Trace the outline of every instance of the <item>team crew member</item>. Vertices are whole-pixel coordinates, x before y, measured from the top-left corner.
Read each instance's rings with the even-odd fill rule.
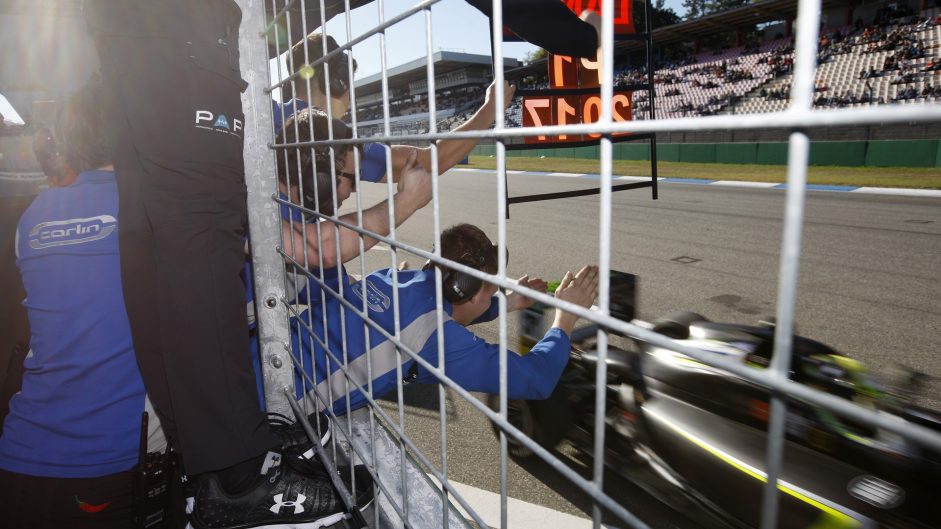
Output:
[[[26,297],[21,276],[16,266],[15,247],[14,241],[18,220],[34,199],[36,194],[0,196],[0,291],[5,294],[0,301],[0,430],[7,412],[10,398],[19,391],[23,373],[23,363],[29,348],[30,332],[26,308],[20,302]],[[40,127],[33,133],[33,153],[46,177],[46,183],[51,187],[60,187],[74,183],[76,175],[66,167],[52,140],[52,131],[47,127]]]
[[[369,332],[373,397],[378,398],[394,390],[397,384],[395,345],[332,297],[325,305],[313,307],[310,317],[305,313],[300,316],[305,322],[311,322],[316,338],[311,337],[302,325],[293,337],[293,349],[309,359],[304,365],[318,386],[309,392],[319,407],[332,400],[334,413],[346,413],[346,394],[349,389],[351,410],[366,405],[366,398],[350,384],[333,358],[327,355],[319,342],[326,340],[333,354],[343,351],[349,356],[348,369],[358,384],[365,388],[368,384],[365,331]],[[467,390],[499,393],[499,346],[483,340],[464,327],[498,317],[494,286],[453,270],[443,270],[444,344],[445,374]],[[344,298],[358,308],[366,299],[369,319],[391,334],[395,332],[395,312],[392,307],[393,289],[398,290],[402,342],[433,365],[438,365],[436,291],[434,270],[428,265],[422,270],[398,272],[398,285],[394,284],[391,268],[374,272],[344,292]],[[507,351],[508,394],[512,399],[545,399],[551,394],[568,360],[571,345],[568,338],[578,317],[557,309],[552,326],[530,352],[523,356]],[[459,224],[444,231],[441,236],[442,256],[484,272],[495,273],[497,269],[496,248],[480,229],[468,224]],[[556,297],[588,308],[596,296],[598,285],[597,267],[585,266],[577,274],[567,273],[556,292]],[[402,372],[415,372],[417,382],[436,383],[437,378],[403,353]],[[515,293],[507,296],[508,311],[529,307],[534,302]],[[523,277],[520,284],[544,291],[545,281]],[[340,330],[340,310],[346,311],[345,349]],[[323,311],[331,328],[323,332]]]
[[[354,157],[354,146],[336,146],[336,203],[333,194],[333,178],[330,171],[329,150],[325,147],[290,149],[285,156],[278,156],[279,186],[282,199],[290,198],[291,202],[325,215],[334,215],[334,203],[339,205],[351,195],[356,185]],[[319,277],[322,258],[325,282],[333,289],[337,288],[338,278],[346,276],[341,265],[359,255],[359,233],[317,216],[307,215],[308,223],[303,223],[303,209],[282,204],[282,237],[285,253],[296,262],[311,270],[312,275]],[[431,200],[431,175],[419,166],[414,153],[398,174],[396,195],[362,211],[362,228],[385,236],[390,232],[389,207],[394,204],[396,227]],[[289,143],[311,141],[311,138],[325,138],[332,123],[335,138],[344,139],[352,137],[352,130],[340,120],[330,120],[324,112],[314,108],[305,108],[290,118],[282,138]],[[299,295],[297,299],[303,303],[320,303],[319,283],[310,282],[308,293]],[[356,225],[360,214],[354,212],[341,216],[340,220]],[[378,243],[376,238],[364,237],[364,251]]]
[[[318,280],[309,280],[304,272],[298,271],[297,293],[290,292],[289,296],[294,302],[307,305],[321,304],[323,297],[320,280],[331,290],[338,291],[340,283],[346,286],[350,283],[343,263],[359,255],[359,234],[328,219],[304,213],[308,209],[326,215],[334,215],[334,203],[341,204],[355,191],[356,184],[353,145],[336,146],[336,203],[333,194],[334,179],[330,171],[330,150],[325,147],[290,149],[283,155],[278,155],[279,194],[281,199],[300,205],[303,209],[285,204],[280,207],[284,252],[293,262],[288,263],[287,270],[294,270],[294,261]],[[431,200],[431,175],[418,165],[413,154],[411,161],[399,172],[397,191],[392,200],[387,199],[362,211],[362,228],[385,236],[390,232],[389,207],[394,203],[396,227]],[[344,122],[330,119],[323,111],[310,107],[301,110],[289,118],[282,138],[286,143],[307,142],[314,138],[326,138],[332,121],[334,138],[345,139],[352,137],[352,131]],[[252,342],[259,401],[264,401],[263,379],[257,354],[257,343]],[[251,274],[247,273],[248,314],[254,314],[254,307]],[[356,212],[341,216],[339,220],[355,225],[360,221]],[[371,249],[379,240],[366,236],[363,240],[363,251]],[[295,281],[289,280],[286,284],[290,290],[295,287]],[[324,268],[319,268],[322,257]]]
[[[281,203],[282,237],[285,253],[293,262],[288,263],[287,270],[295,270],[294,261],[319,281],[310,281],[304,272],[298,270],[298,281],[288,281],[289,299],[302,304],[320,304],[322,299],[320,279],[332,290],[337,291],[341,282],[348,285],[348,276],[342,264],[359,255],[359,234],[332,221],[305,213],[305,209],[328,215],[334,215],[333,177],[330,172],[329,148],[291,149],[278,157],[279,197],[302,207]],[[387,199],[362,211],[362,228],[385,236],[390,232],[388,209],[392,202],[395,208],[396,227],[431,200],[431,176],[413,160],[400,173],[397,192],[391,201]],[[286,143],[304,142],[327,137],[331,120],[335,139],[352,138],[352,131],[344,122],[329,119],[325,113],[315,108],[304,108],[289,118],[283,137]],[[336,146],[336,204],[340,204],[352,194],[356,186],[353,157],[354,146]],[[250,328],[254,330],[254,295],[250,265],[246,264],[246,297]],[[255,358],[256,382],[263,403],[262,375]],[[358,212],[341,216],[340,220],[354,225],[358,223]],[[373,247],[379,240],[367,236],[363,241],[364,251]],[[320,268],[321,253],[324,267]]]
[[[138,462],[142,412],[150,410],[151,451],[163,450],[158,422],[149,406],[132,345],[120,282],[117,219],[118,201],[116,184],[107,147],[100,133],[104,126],[99,86],[93,81],[70,98],[63,110],[59,129],[67,165],[81,170],[72,184],[43,190],[24,213],[18,225],[15,250],[27,295],[25,302],[32,334],[20,391],[13,396],[0,440],[0,497],[5,498],[0,517],[1,527],[129,527],[132,517],[133,476],[131,470]]]
[[[281,441],[271,430],[257,400],[251,362],[242,271],[247,220],[244,166],[242,157],[244,121],[239,93],[247,86],[239,72],[238,32],[242,14],[233,0],[87,0],[84,5],[86,21],[97,48],[105,90],[107,137],[117,176],[120,261],[124,298],[140,371],[171,444],[182,456],[185,472],[196,480],[196,523],[199,527],[261,527],[272,524],[317,523],[337,514],[342,505],[326,474],[301,471],[296,465],[281,466]]]
[[[359,255],[359,234],[336,223],[304,212],[310,210],[326,215],[334,215],[334,203],[341,204],[354,192],[356,184],[353,145],[336,146],[336,202],[333,193],[333,178],[330,171],[329,149],[325,147],[290,149],[283,155],[278,155],[279,197],[302,207],[280,204],[285,255],[336,291],[340,282],[348,283],[347,274],[342,264]],[[399,173],[397,192],[391,201],[387,199],[362,211],[362,228],[385,236],[390,232],[388,211],[391,202],[395,208],[396,227],[431,200],[431,176],[412,159]],[[326,138],[332,121],[334,137],[338,139],[352,138],[352,130],[343,122],[331,119],[323,112],[315,108],[305,108],[290,117],[282,138],[286,143],[307,142],[314,138]],[[316,281],[307,281],[307,276],[300,271],[299,292],[290,294],[290,299],[303,304],[320,303],[322,299],[320,284]],[[254,314],[254,299],[250,270],[246,271],[248,314]],[[341,216],[340,220],[354,225],[358,223],[358,212]],[[368,237],[363,240],[364,251],[374,246],[379,240]],[[295,264],[288,262],[288,270],[292,270]],[[288,281],[289,289],[294,287],[294,281]],[[324,268],[320,269],[321,257]]]
[[[277,154],[282,198],[329,215],[355,190],[355,154],[350,146],[340,146],[336,151],[337,195],[333,197],[329,149],[319,145],[313,149],[317,156],[311,156],[309,149],[286,148],[287,154]],[[299,209],[282,204],[283,238],[287,254],[334,289],[345,273],[340,265],[359,255],[359,234],[329,222],[321,222],[321,235],[318,239],[316,227],[300,222],[303,215]],[[322,63],[307,69],[305,75],[311,81],[296,83],[296,89],[304,91],[304,99],[293,99],[281,106],[273,102],[276,127],[281,143],[296,143],[329,138],[329,125],[323,110],[327,105],[325,69]],[[431,179],[427,172],[431,167],[431,149],[393,145],[391,149],[394,181],[399,183],[395,199],[396,227],[431,200]],[[338,118],[346,114],[350,104],[349,55],[341,52],[328,60],[331,75],[330,84],[333,137],[339,139],[352,138],[352,130]],[[369,142],[359,151],[361,181],[386,182],[386,146]],[[498,107],[501,112],[511,103],[515,87],[506,84],[503,105],[497,107],[493,84],[488,88],[484,103],[474,116],[455,130],[479,130],[491,127]],[[438,151],[439,171],[443,173],[465,157],[479,141],[474,139],[440,141]],[[300,70],[306,67],[304,46],[312,63],[323,56],[323,35],[313,33],[292,48],[290,61]],[[364,211],[363,228],[382,235],[389,234],[387,201]],[[308,282],[294,299],[303,303],[320,303],[319,282]],[[327,36],[328,51],[336,50],[338,46],[333,38]],[[367,237],[363,242],[366,250],[378,241]],[[350,214],[342,219],[356,225],[357,215]],[[340,242],[338,247],[335,231],[339,231]],[[298,156],[302,162],[298,173]],[[321,257],[324,269],[320,269]]]
[[[311,33],[307,38],[292,47],[288,64],[302,74],[293,87],[301,97],[286,102],[281,109],[275,102],[276,132],[280,132],[281,119],[286,121],[291,115],[309,105],[322,110],[327,110],[327,82],[330,87],[330,110],[333,118],[342,118],[350,109],[350,88],[352,81],[349,71],[349,57],[345,51],[328,59],[330,77],[327,81],[323,63],[312,67],[308,65],[323,57],[323,34]],[[372,182],[386,182],[386,153],[391,151],[394,182],[414,153],[419,164],[430,172],[431,168],[431,147],[421,148],[404,145],[393,145],[389,148],[377,143],[368,143],[363,146],[361,161],[361,180]],[[452,131],[486,130],[493,125],[497,112],[505,111],[512,101],[516,87],[505,82],[504,89],[504,100],[500,106],[495,99],[495,85],[491,84],[487,90],[484,103],[474,115]],[[472,138],[464,139],[443,140],[438,142],[438,173],[444,173],[467,156],[480,141]],[[327,36],[327,49],[330,53],[339,47],[333,37]],[[355,59],[352,66],[355,72],[356,64]],[[308,53],[305,61],[305,45]],[[322,140],[327,136],[316,138]]]

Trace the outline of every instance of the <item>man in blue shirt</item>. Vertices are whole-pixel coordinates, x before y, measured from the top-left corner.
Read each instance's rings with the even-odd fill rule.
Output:
[[[356,177],[353,172],[359,155],[359,181],[386,182],[387,154],[391,154],[392,178],[398,185],[395,197],[396,227],[431,200],[431,148],[366,143],[358,153],[349,146],[339,146],[336,153],[336,197],[333,196],[329,149],[319,146],[312,149],[318,153],[312,162],[303,152],[307,149],[285,148],[287,155],[279,152],[278,159],[282,198],[330,216],[355,189]],[[333,139],[352,138],[352,130],[340,120],[349,110],[351,79],[349,69],[349,55],[341,52],[327,60],[331,77],[327,80],[324,64],[308,65],[323,57],[324,36],[320,33],[311,33],[306,39],[293,46],[288,58],[290,67],[302,73],[293,88],[303,97],[291,99],[282,106],[274,103],[275,128],[281,144],[290,144],[328,139],[331,123],[323,111],[327,106],[327,87],[329,83]],[[301,222],[302,215],[298,209],[282,205],[283,237],[289,258],[309,269],[314,276],[333,286],[345,274],[337,266],[359,256],[359,233],[328,221],[320,223],[320,236],[315,226]],[[515,87],[505,84],[503,105],[496,104],[494,84],[488,88],[484,102],[478,111],[455,131],[483,130],[492,126],[497,112],[502,112],[512,101]],[[438,171],[443,173],[465,158],[478,142],[477,138],[438,141]],[[363,211],[363,228],[382,235],[389,234],[388,212],[389,200]],[[302,302],[319,303],[319,284],[308,281],[306,296],[303,291],[295,297]],[[339,47],[332,37],[326,36],[327,52],[334,51]],[[364,238],[364,250],[378,243],[376,239]],[[340,219],[357,225],[355,212]],[[300,166],[296,162],[300,156],[306,163]],[[300,187],[306,196],[301,202]]]
[[[279,187],[281,198],[304,208],[282,204],[282,238],[286,255],[300,266],[309,269],[312,275],[319,278],[323,269],[324,281],[336,290],[338,278],[345,276],[341,265],[359,255],[360,234],[331,220],[303,213],[308,210],[332,216],[338,206],[352,194],[356,185],[354,157],[355,149],[350,144],[334,147],[336,157],[335,170],[336,178],[332,177],[329,149],[320,145],[314,148],[293,148],[278,156]],[[381,235],[388,235],[390,231],[389,207],[395,207],[394,224],[398,226],[431,200],[431,175],[417,163],[417,156],[413,154],[397,175],[397,191],[394,196],[362,211],[362,228]],[[301,110],[291,117],[282,137],[287,143],[301,143],[325,137],[332,125],[335,140],[352,138],[352,130],[340,120],[330,120],[324,112],[312,107]],[[319,284],[310,281],[307,292],[302,292],[295,297],[302,303],[320,303]],[[359,212],[352,212],[338,218],[353,225],[359,224]],[[368,250],[379,241],[365,236],[362,249]]]
[[[327,111],[327,87],[329,82],[329,108],[332,118],[341,119],[350,109],[350,87],[353,81],[349,68],[350,59],[346,52],[336,54],[326,61],[329,66],[329,81],[322,63],[315,66],[309,65],[323,57],[323,34],[311,33],[307,38],[293,46],[288,57],[288,67],[291,73],[300,72],[299,78],[294,83],[295,97],[280,107],[275,103],[273,112],[276,125],[276,135],[282,132],[281,123],[286,123],[293,113],[310,106]],[[431,147],[420,148],[406,145],[392,145],[388,147],[378,143],[366,143],[361,154],[361,180],[373,182],[384,182],[386,178],[386,157],[390,152],[394,182],[414,154],[420,166],[431,171]],[[487,90],[484,103],[469,119],[452,131],[486,130],[493,125],[497,112],[503,112],[512,102],[516,87],[505,82],[504,89],[504,100],[500,106],[495,99],[495,85],[491,84]],[[439,173],[444,173],[467,156],[480,141],[471,138],[442,140],[438,142],[437,155]],[[339,47],[333,37],[327,36],[327,53],[334,51]],[[352,66],[355,72],[356,66],[355,59]]]
[[[72,184],[43,190],[23,214],[17,226],[15,250],[26,293],[25,305],[31,329],[30,350],[26,358],[21,390],[13,396],[0,440],[0,497],[5,498],[0,517],[1,527],[127,527],[131,522],[134,484],[132,470],[138,462],[143,411],[149,411],[150,452],[161,450],[166,444],[146,394],[133,349],[120,281],[117,223],[118,196],[110,155],[100,133],[104,125],[98,86],[93,82],[74,95],[65,106],[58,128],[65,143],[62,153],[69,166],[82,170]]]
[[[443,269],[443,292],[437,292],[433,267],[428,265],[422,270],[398,272],[398,284],[394,283],[392,269],[376,271],[344,291],[344,299],[361,311],[365,299],[369,318],[390,334],[395,333],[395,311],[392,305],[393,290],[397,290],[401,341],[433,366],[438,366],[437,295],[443,296],[444,322],[444,374],[469,391],[499,393],[499,346],[486,342],[467,329],[468,325],[494,320],[498,315],[495,286],[449,269]],[[294,325],[293,350],[301,355],[307,376],[316,380],[316,388],[304,385],[317,410],[332,404],[333,413],[342,414],[366,405],[367,399],[357,387],[367,388],[371,377],[373,398],[378,398],[394,390],[398,382],[397,370],[399,359],[394,344],[336,298],[329,298],[325,305],[313,307],[299,316],[302,325]],[[513,399],[545,399],[551,394],[568,360],[571,346],[569,336],[578,317],[557,309],[552,326],[530,352],[521,356],[509,350],[507,356],[508,396]],[[468,224],[459,224],[444,231],[441,236],[442,256],[491,275],[497,271],[496,248],[480,229]],[[597,295],[598,281],[597,266],[585,266],[577,274],[567,273],[555,293],[556,297],[588,308]],[[401,353],[401,373],[413,372],[417,382],[436,383],[438,378],[406,354]],[[533,301],[515,293],[507,296],[507,311],[527,308]],[[545,281],[523,278],[520,284],[545,292]],[[348,359],[347,370],[352,378],[350,383],[339,366],[345,352]],[[345,320],[345,333],[341,332],[341,311]],[[329,353],[323,348],[323,342],[329,346]],[[327,323],[324,330],[324,311]]]

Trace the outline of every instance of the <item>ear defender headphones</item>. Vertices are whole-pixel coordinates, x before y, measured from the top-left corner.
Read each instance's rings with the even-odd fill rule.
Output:
[[[469,274],[452,269],[443,270],[442,284],[443,294],[446,300],[455,305],[465,302],[478,293],[484,284],[483,280]],[[492,245],[481,249],[478,253],[465,252],[457,261],[458,263],[475,269],[480,269],[487,264],[488,252],[495,257],[497,250],[497,246]],[[429,270],[434,265],[429,261],[423,266],[423,270]]]
[[[446,300],[453,304],[459,304],[469,299],[479,292],[483,285],[483,281],[479,278],[470,275],[453,269],[448,269],[442,277],[442,281],[443,293]],[[477,269],[483,267],[486,262],[486,257],[482,255],[474,255],[466,253],[456,262]]]
[[[304,187],[302,197],[303,205],[305,208],[314,210],[324,215],[333,215],[334,211],[333,204],[333,199],[330,173],[319,171],[314,175],[303,178]],[[314,179],[316,179],[316,189],[314,183]]]
[[[341,97],[349,91],[349,63],[350,59],[348,54],[344,52],[329,58],[326,62],[329,66],[329,75],[330,96],[334,98]],[[326,83],[327,79],[326,70],[323,63],[316,67],[315,72],[318,76],[317,80],[317,84],[323,94],[326,95]],[[354,59],[353,64],[353,69],[356,70],[356,62]]]
[[[329,156],[308,157],[302,168],[302,182],[303,186],[302,199],[303,207],[314,210],[325,215],[334,215],[332,184],[333,179],[329,171],[330,163]],[[315,174],[312,166],[316,158],[317,171]]]
[[[351,59],[353,71],[357,66],[356,60],[350,58],[347,51],[340,52],[315,66],[309,65],[323,58],[323,40],[319,38],[312,39],[308,37],[303,44],[299,43],[291,47],[292,63],[291,68],[301,71],[308,68],[312,77],[304,76],[317,86],[323,95],[327,95],[327,79],[325,63],[329,68],[330,77],[329,82],[330,96],[336,98],[341,97],[348,92],[352,77],[349,70]],[[332,37],[327,36],[326,45],[327,53],[334,53],[340,47]],[[294,81],[300,85],[302,78]]]
[[[299,149],[301,160],[301,183],[303,187],[301,195],[303,207],[314,210],[325,215],[333,215],[335,210],[333,200],[332,187],[334,178],[330,170],[331,165],[329,153],[317,153],[308,148]],[[346,124],[339,120],[332,120],[335,139],[348,139],[352,136],[352,132]],[[314,132],[314,137],[327,134],[326,130],[320,131],[317,127]],[[341,173],[337,168],[337,176],[345,175],[349,176],[349,173]],[[337,154],[337,163],[340,163],[341,155]],[[300,124],[301,128],[306,127],[307,123]],[[356,179],[350,179],[355,183]]]
[[[341,97],[349,91],[349,84],[347,80],[349,76],[349,56],[345,53],[341,53],[328,61],[330,72],[330,80],[329,78],[331,97],[336,98]],[[326,89],[324,81],[326,77],[326,69],[324,69],[324,75],[319,84],[326,95]]]

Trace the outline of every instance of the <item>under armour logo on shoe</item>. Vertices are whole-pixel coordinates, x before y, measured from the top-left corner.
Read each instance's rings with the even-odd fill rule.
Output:
[[[282,507],[293,507],[295,516],[304,512],[303,502],[307,499],[303,494],[298,494],[296,501],[282,501],[284,495],[280,493],[272,497],[275,503],[270,509],[274,514],[279,514]]]

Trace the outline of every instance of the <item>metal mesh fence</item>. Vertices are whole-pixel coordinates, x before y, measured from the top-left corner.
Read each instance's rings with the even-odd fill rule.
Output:
[[[601,105],[601,119],[591,124],[507,129],[502,112],[495,112],[493,129],[439,133],[436,124],[435,70],[431,33],[433,0],[424,1],[387,20],[382,0],[360,8],[378,10],[379,25],[353,38],[348,1],[339,10],[346,23],[346,42],[331,50],[324,39],[318,51],[302,44],[299,55],[288,53],[289,35],[314,31],[303,13],[319,13],[316,25],[323,28],[339,2],[295,0],[243,0],[242,70],[252,87],[243,100],[250,127],[246,131],[246,154],[260,338],[268,409],[285,413],[294,408],[319,436],[323,423],[306,420],[312,411],[325,410],[331,424],[332,442],[319,450],[332,469],[343,459],[364,463],[372,474],[375,492],[387,510],[373,509],[368,525],[445,526],[456,523],[450,503],[459,505],[479,528],[488,526],[449,481],[447,391],[468,402],[500,429],[500,469],[501,527],[507,527],[507,474],[508,438],[526,447],[593,499],[593,524],[600,527],[604,513],[631,527],[649,527],[604,491],[605,456],[594,457],[590,478],[581,476],[507,420],[507,292],[519,292],[546,305],[568,311],[598,325],[594,439],[594,454],[604,454],[608,335],[616,332],[683,355],[769,390],[772,394],[765,465],[759,476],[766,484],[762,505],[762,529],[776,528],[787,400],[798,400],[864,424],[894,432],[935,450],[941,449],[941,435],[910,422],[870,410],[789,379],[809,148],[808,131],[821,127],[940,121],[941,109],[936,105],[813,111],[814,77],[821,2],[802,0],[799,5],[791,107],[773,114],[615,122],[610,105]],[[612,134],[772,129],[790,133],[784,230],[780,256],[774,354],[770,367],[762,371],[682,344],[638,324],[611,316],[609,275],[612,225]],[[522,286],[507,277],[506,142],[520,137],[561,134],[601,134],[598,227],[600,289],[596,307],[590,310]],[[416,340],[403,316],[397,287],[388,299],[374,300],[348,273],[367,278],[365,252],[379,242],[389,248],[388,277],[397,286],[403,253],[444,266],[498,287],[499,329],[499,410],[493,410],[465,389],[445,370],[447,314],[441,294],[435,296],[435,317],[427,323],[439,354],[433,361],[418,354],[425,342]],[[491,274],[441,256],[440,141],[484,139],[496,142],[497,271]],[[402,204],[395,199],[399,186],[391,176],[385,179],[386,208],[366,208],[356,192],[354,213],[329,215],[311,204],[330,204],[335,213],[346,192],[342,174],[350,174],[360,190],[364,144],[378,144],[385,153],[385,175],[394,175],[393,145],[406,141],[429,142],[432,252],[398,240]],[[347,135],[336,122],[315,132],[313,121],[293,120],[287,104],[272,108],[270,91],[281,89],[296,95],[309,92],[320,80],[310,72],[322,67],[326,116],[336,115],[333,91],[346,87],[330,81],[354,77],[353,61],[337,61],[358,43],[378,35],[382,60],[383,134],[366,139],[357,137],[356,86],[348,86],[352,124]],[[424,17],[429,122],[427,133],[392,136],[385,30],[411,16]],[[441,460],[433,461],[407,436],[403,386],[410,360],[438,379]],[[613,91],[613,0],[601,1],[601,101],[611,101]],[[439,483],[437,503],[415,491],[408,468],[418,468]],[[395,380],[392,407],[380,405],[373,386],[379,365]],[[492,5],[493,64],[503,64],[501,1]],[[399,472],[386,474],[377,441],[383,435],[394,445]],[[370,318],[370,303],[386,303],[393,317],[383,324]],[[494,98],[504,100],[504,71],[496,67]],[[434,502],[437,519],[429,524],[421,509]],[[360,394],[365,413],[353,413],[353,392]],[[309,365],[316,356],[305,351],[323,350],[325,365]],[[443,280],[441,269],[434,266],[434,286],[440,294]],[[358,270],[346,271],[341,264],[358,257]],[[269,52],[286,58],[281,66],[271,66]],[[350,491],[337,481],[351,505],[359,483]],[[328,175],[323,179],[299,179],[305,171]],[[294,176],[277,184],[273,180],[280,171]],[[285,133],[279,137],[273,117],[284,123]],[[353,288],[362,289],[357,301],[345,294]],[[271,85],[269,67],[281,70]],[[362,326],[349,324],[350,317],[364,322]],[[372,442],[358,442],[359,434]]]

